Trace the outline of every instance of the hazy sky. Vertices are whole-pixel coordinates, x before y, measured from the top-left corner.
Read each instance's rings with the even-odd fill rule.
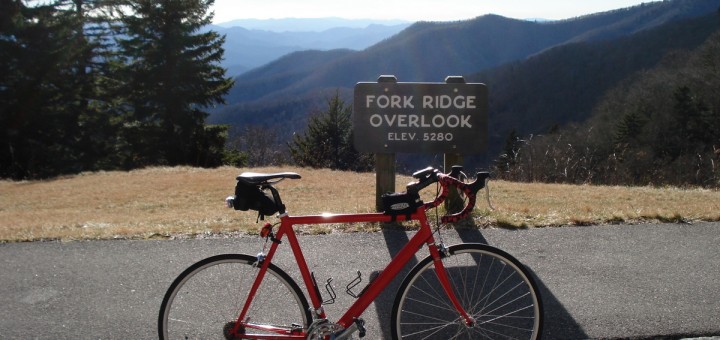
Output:
[[[349,19],[398,19],[410,21],[443,21],[468,19],[490,13],[512,18],[525,19],[529,18],[562,19],[620,8],[628,7],[653,1],[649,0],[499,0],[492,1],[488,0],[356,0],[352,1],[338,0],[215,0],[215,23],[221,23],[235,19],[302,18],[338,17]]]

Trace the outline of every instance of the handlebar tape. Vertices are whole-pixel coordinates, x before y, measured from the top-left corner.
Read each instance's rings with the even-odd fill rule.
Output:
[[[486,183],[489,178],[489,172],[478,172],[474,182],[467,184],[451,176],[440,173],[436,174],[438,182],[441,183],[442,191],[434,201],[426,203],[424,208],[428,209],[433,208],[444,202],[447,197],[449,186],[453,186],[462,191],[468,199],[466,206],[458,213],[446,215],[441,218],[442,224],[455,223],[467,217],[471,212],[475,205],[477,192],[481,189],[485,187]]]

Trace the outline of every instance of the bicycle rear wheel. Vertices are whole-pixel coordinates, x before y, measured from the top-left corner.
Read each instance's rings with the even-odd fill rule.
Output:
[[[226,254],[207,258],[191,266],[178,276],[167,291],[160,308],[158,327],[160,339],[233,339],[227,335],[229,329],[234,325],[247,298],[248,293],[260,269],[252,265],[257,259],[253,256],[237,254]],[[305,297],[293,279],[280,269],[271,264],[254,298],[246,319],[254,325],[272,326],[276,329],[295,330],[307,329],[310,319],[309,306]],[[262,330],[243,328],[247,333],[263,334]]]
[[[428,257],[415,266],[401,284],[392,309],[392,335],[394,339],[538,339],[541,333],[542,321],[542,309],[540,296],[536,284],[523,265],[510,255],[498,249],[480,244],[460,244],[449,247],[449,256],[443,257],[443,262],[455,293],[462,306],[475,321],[474,326],[467,326],[450,301],[443,289],[436,275],[432,259]]]

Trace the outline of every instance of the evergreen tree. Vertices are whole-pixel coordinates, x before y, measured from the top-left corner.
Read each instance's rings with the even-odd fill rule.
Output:
[[[115,148],[118,122],[116,118],[118,105],[116,89],[118,85],[116,72],[118,59],[114,42],[115,35],[114,30],[118,24],[112,15],[115,4],[115,0],[56,0],[56,6],[72,19],[72,32],[75,50],[75,58],[66,81],[72,84],[75,91],[74,109],[78,114],[79,136],[75,142],[77,157],[83,170],[111,169],[116,167]]]
[[[219,103],[224,103],[223,97],[232,85],[231,79],[225,77],[225,70],[218,65],[224,54],[222,46],[225,38],[212,31],[204,32],[202,28],[211,23],[212,14],[207,14],[214,0],[126,0],[123,5],[131,10],[123,18],[127,38],[120,41],[122,53],[127,59],[123,80],[126,84],[123,95],[128,102],[121,134],[124,152],[124,166],[131,167],[153,164],[213,166],[219,165],[217,152],[224,149],[223,128],[206,128],[205,121],[208,114],[204,109]]]
[[[306,132],[301,135],[295,135],[292,141],[288,144],[291,156],[295,163],[301,166],[308,166],[316,168],[327,168],[341,170],[365,171],[372,168],[372,160],[370,156],[358,152],[353,145],[353,137],[351,117],[351,106],[345,104],[337,92],[328,102],[328,110],[311,116]]]
[[[0,43],[0,165],[0,177],[25,178],[47,177],[60,173],[81,171],[83,165],[78,161],[77,144],[81,128],[79,122],[81,111],[78,106],[80,94],[75,78],[79,55],[85,48],[84,42],[76,38],[77,27],[82,27],[78,17],[66,11],[57,3],[41,4],[30,7],[19,1],[2,0]]]
[[[682,86],[675,91],[674,96],[675,101],[674,110],[674,117],[679,131],[678,132],[686,137],[688,143],[702,145],[706,152],[714,141],[714,134],[717,133],[718,119],[712,112],[708,105],[705,104],[704,100],[694,93],[686,86]]]
[[[110,34],[106,24],[99,24],[107,18],[97,16],[106,5],[107,0],[60,0],[38,3],[7,0],[0,0],[0,129],[0,177],[29,178],[46,177],[106,167],[100,160],[110,153],[113,132],[109,130],[111,118],[106,105],[101,105],[112,96],[105,92],[99,79],[111,77],[105,67],[107,58],[99,52],[112,53],[107,41]]]
[[[495,167],[500,174],[505,174],[511,172],[516,167],[517,163],[518,156],[522,146],[523,141],[519,137],[516,129],[512,129],[509,134],[505,141],[502,154],[495,161]]]
[[[617,124],[615,128],[614,142],[617,148],[623,149],[629,147],[637,141],[647,120],[643,115],[634,110],[627,112]]]

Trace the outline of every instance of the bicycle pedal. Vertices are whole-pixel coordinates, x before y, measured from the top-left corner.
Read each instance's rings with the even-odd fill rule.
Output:
[[[303,331],[303,326],[299,324],[293,323],[292,322],[290,329],[291,327],[290,332],[292,334],[301,334]]]
[[[353,320],[358,330],[358,335],[361,339],[362,338],[366,335],[366,330],[364,326],[365,323],[363,319],[359,318],[357,318]]]

